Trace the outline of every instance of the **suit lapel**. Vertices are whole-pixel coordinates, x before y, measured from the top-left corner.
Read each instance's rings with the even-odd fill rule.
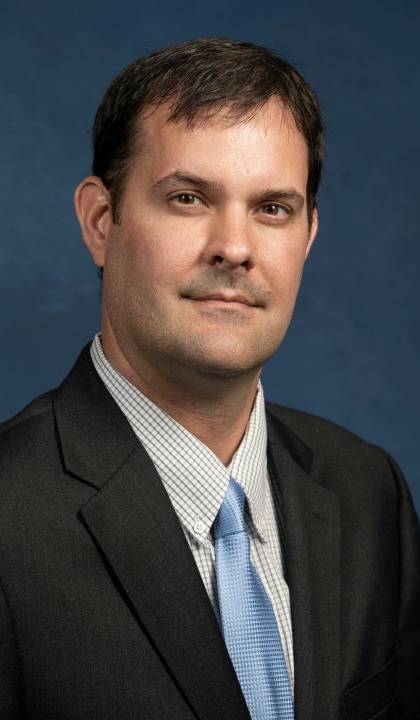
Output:
[[[219,720],[223,717],[233,717],[237,720],[251,720],[212,608],[193,557],[171,502],[152,462],[94,370],[86,348],[73,371],[57,392],[54,403],[62,456],[67,471],[96,487],[99,491],[80,509],[80,518],[100,550],[111,575],[189,705],[199,720]]]
[[[311,452],[289,428],[270,413],[267,413],[269,460],[275,480],[279,485],[282,502],[281,513],[282,541],[286,557],[287,578],[290,591],[295,671],[295,720],[332,720],[337,717],[338,708],[340,613],[339,579],[340,575],[340,527],[337,497],[311,478],[308,472],[311,460]]]
[[[218,720],[222,717],[249,718],[219,627],[194,560],[174,510],[153,464],[139,444],[135,451],[107,484],[81,511],[82,518],[103,553],[110,568],[117,578],[132,609],[196,715],[203,720]]]

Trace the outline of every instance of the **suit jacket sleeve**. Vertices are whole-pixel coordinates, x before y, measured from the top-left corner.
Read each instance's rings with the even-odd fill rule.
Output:
[[[0,584],[0,718],[6,718],[9,720],[18,720],[19,716],[18,700],[17,665],[17,661],[12,623],[8,607]]]
[[[397,717],[401,720],[411,720],[415,718],[420,718],[420,532],[419,523],[413,503],[411,495],[403,476],[395,461],[387,455],[395,480],[399,496],[400,573],[399,596],[399,640],[397,648],[399,685],[400,689],[399,696]]]

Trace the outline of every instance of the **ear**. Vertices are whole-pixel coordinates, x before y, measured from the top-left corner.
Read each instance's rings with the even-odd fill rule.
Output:
[[[305,254],[305,260],[307,259],[311,249],[316,237],[318,230],[318,212],[316,206],[312,213],[312,220],[311,224],[308,242]]]
[[[109,193],[100,178],[95,176],[89,176],[82,181],[76,189],[74,196],[74,202],[76,214],[80,225],[83,238],[95,264],[99,267],[103,267],[105,263],[106,247],[106,243],[109,232],[112,225],[112,218],[110,198]]]

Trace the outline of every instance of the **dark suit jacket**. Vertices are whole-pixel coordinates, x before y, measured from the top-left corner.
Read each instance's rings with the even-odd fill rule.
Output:
[[[37,399],[17,417],[3,425],[0,442],[0,714],[1,720],[249,720],[249,715],[206,592],[173,507],[152,462],[97,375],[86,347],[71,373],[59,389]],[[327,421],[267,403],[270,464],[282,494],[282,512],[278,519],[290,587],[296,675],[295,694],[296,720],[379,719],[414,720],[420,718],[420,562],[419,527],[407,487],[393,460],[382,451]]]

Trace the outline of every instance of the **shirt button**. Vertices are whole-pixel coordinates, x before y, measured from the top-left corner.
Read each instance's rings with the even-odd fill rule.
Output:
[[[204,533],[206,529],[206,528],[205,524],[201,521],[196,521],[193,527],[195,533],[200,534]]]

